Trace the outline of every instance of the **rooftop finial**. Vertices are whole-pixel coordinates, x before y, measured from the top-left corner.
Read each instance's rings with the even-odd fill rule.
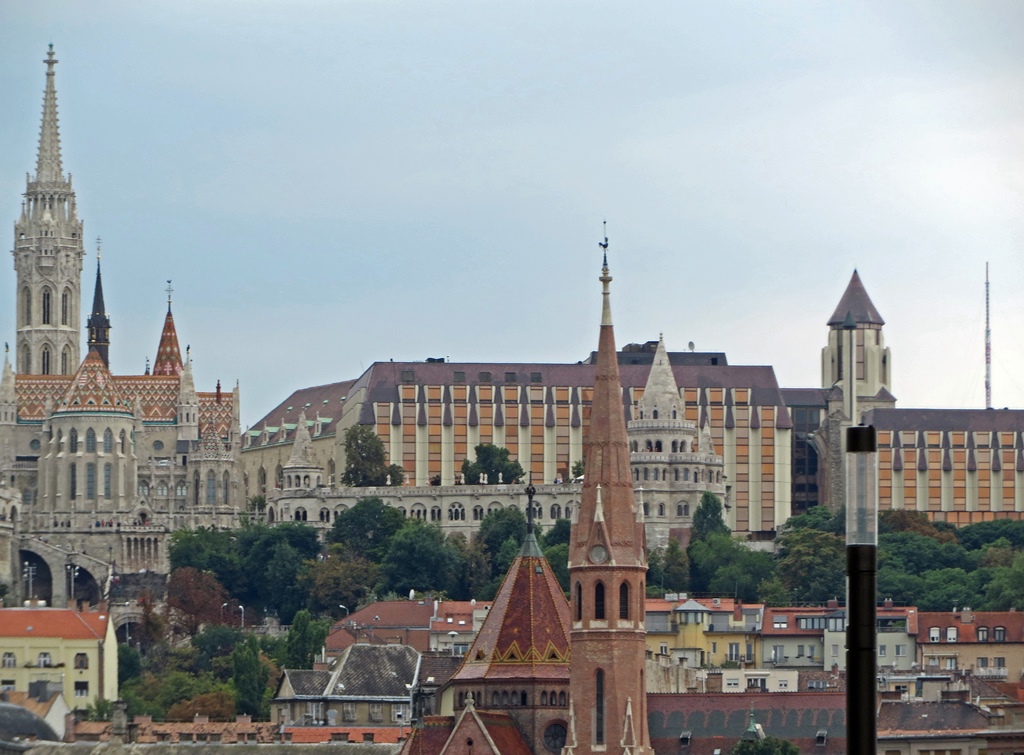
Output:
[[[607,250],[609,244],[607,234],[606,221],[603,221],[604,229],[604,238],[603,242],[599,242],[599,246],[603,249],[604,256],[603,257],[602,274],[599,279],[603,285],[603,291],[602,326],[608,325],[612,325],[610,302],[610,294],[609,285],[612,280],[609,270],[607,258]]]
[[[172,283],[171,279],[167,279],[167,286],[166,291],[167,293],[168,311],[170,311],[171,307],[173,289],[171,283]]]
[[[97,252],[97,258],[98,264],[101,259],[101,246],[102,242],[101,237],[97,236],[96,240]]]
[[[534,531],[534,509],[533,498],[536,492],[536,488],[532,485],[532,471],[529,476],[529,481],[525,491],[528,497],[527,506],[527,536],[532,535]]]

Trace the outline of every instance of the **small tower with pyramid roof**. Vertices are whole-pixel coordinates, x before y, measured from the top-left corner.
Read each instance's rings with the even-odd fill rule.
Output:
[[[580,505],[573,515],[569,555],[571,594],[571,725],[564,753],[575,755],[612,751],[631,755],[652,754],[647,728],[645,669],[646,652],[644,615],[647,564],[642,510],[635,504],[610,301],[610,277],[606,254],[600,278],[603,289],[603,306],[590,423],[584,440],[585,476]]]
[[[703,493],[709,490],[723,499],[725,491],[723,479],[724,459],[717,454],[707,424],[699,441],[696,423],[684,419],[683,405],[663,337],[660,336],[645,389],[627,426],[634,488],[638,495],[638,504],[644,512],[646,534],[650,548],[665,548],[673,531],[691,527],[693,514]]]
[[[289,491],[310,490],[318,487],[322,484],[323,468],[316,463],[312,453],[311,440],[305,411],[301,411],[296,426],[292,452],[290,457],[283,469],[284,483],[284,489]]]
[[[535,753],[557,752],[565,741],[569,723],[568,710],[570,663],[570,624],[569,607],[561,588],[535,537],[532,516],[534,488],[532,484],[526,488],[528,520],[526,539],[518,556],[510,567],[494,599],[492,606],[462,664],[451,680],[442,705],[458,716],[475,700],[477,708],[508,713],[514,719],[521,735]]]
[[[81,303],[81,275],[84,256],[83,224],[77,215],[76,202],[70,175],[63,174],[55,83],[55,67],[57,61],[51,44],[45,61],[47,70],[35,176],[28,177],[21,214],[15,225],[13,256],[17,279],[17,294],[13,301],[16,307],[16,369],[19,374],[71,374],[80,363]]]
[[[859,423],[865,412],[877,408],[894,408],[896,400],[890,391],[892,362],[890,351],[884,344],[883,329],[884,321],[869,296],[856,269],[829,322],[828,344],[822,351],[822,386],[826,389],[827,413],[813,437],[813,447],[819,458],[820,489],[825,491],[824,497],[832,510],[840,507],[845,500],[845,428]]]
[[[15,374],[11,365],[9,355],[9,347],[5,343],[3,368],[0,377],[0,425],[14,426],[17,421],[17,402]]]

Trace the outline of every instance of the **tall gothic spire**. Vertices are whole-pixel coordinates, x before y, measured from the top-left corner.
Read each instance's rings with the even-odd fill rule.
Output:
[[[612,322],[606,239],[601,245],[605,252],[601,276],[603,304],[591,415],[584,441],[585,478],[578,512],[574,512],[569,554],[572,607],[570,698],[570,731],[563,753],[575,755],[614,751],[628,755],[651,755],[646,719],[644,598],[647,567],[643,515],[634,498],[619,368]]]
[[[109,368],[109,341],[110,320],[106,313],[103,293],[100,260],[100,252],[98,247],[97,252],[97,265],[93,304],[90,316],[87,323],[89,338],[88,343],[90,351],[97,350],[105,365]]]
[[[47,66],[42,118],[35,180],[40,183],[61,182],[65,179],[62,170],[60,141],[54,67],[58,62],[54,56],[53,44],[50,44],[45,62]]]
[[[21,213],[15,224],[15,239],[12,251],[17,278],[16,316],[17,328],[16,351],[17,371],[24,374],[72,374],[78,365],[81,336],[81,273],[84,256],[83,225],[77,214],[75,197],[70,178],[63,174],[59,132],[54,68],[57,62],[51,45],[45,62],[47,70],[35,176],[28,175]]]

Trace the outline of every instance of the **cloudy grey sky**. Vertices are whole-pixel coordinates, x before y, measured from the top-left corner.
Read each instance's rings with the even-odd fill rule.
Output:
[[[119,373],[141,372],[156,348],[163,319],[166,278],[173,279],[178,336],[191,347],[200,389],[242,381],[243,424],[252,423],[298,387],[356,377],[375,360],[576,361],[597,345],[600,221],[608,219],[618,342],[665,338],[671,349],[725,350],[734,364],[772,364],[782,386],[818,386],[827,321],[856,266],[885,320],[899,406],[983,406],[984,262],[992,263],[993,403],[1024,409],[1024,4],[1018,2],[786,3],[367,1],[0,2],[0,219],[16,220],[26,172],[34,168],[47,42],[54,42],[65,170],[72,172],[88,237],[102,236],[106,299],[113,325],[112,368]],[[0,267],[0,334],[14,340],[14,271],[9,257]],[[90,249],[86,287],[90,291],[95,258]]]

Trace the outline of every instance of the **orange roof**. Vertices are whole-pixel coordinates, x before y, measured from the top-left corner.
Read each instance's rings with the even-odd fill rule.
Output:
[[[540,553],[531,534],[524,546],[524,553],[513,562],[496,596],[491,609],[462,665],[453,677],[453,681],[500,677],[511,678],[567,679],[569,667],[569,638],[570,616],[569,606],[547,561]]]
[[[48,713],[57,699],[59,693],[55,693],[47,700],[43,700],[31,697],[28,692],[12,691],[6,691],[6,701],[10,703],[29,710],[41,718],[45,718]]]
[[[175,326],[169,303],[164,325],[152,371],[153,374],[162,375],[180,375],[183,367]]]
[[[413,729],[409,726],[399,727],[311,726],[313,727],[285,727],[285,733],[291,735],[292,744],[309,743],[326,743],[332,741],[332,735],[336,733],[347,733],[350,742],[359,743],[364,742],[364,735],[372,734],[374,743],[396,744],[400,742],[400,734],[409,735]]]
[[[107,613],[95,611],[81,612],[71,609],[43,608],[0,608],[0,637],[49,637],[67,639],[105,639],[109,617]]]

